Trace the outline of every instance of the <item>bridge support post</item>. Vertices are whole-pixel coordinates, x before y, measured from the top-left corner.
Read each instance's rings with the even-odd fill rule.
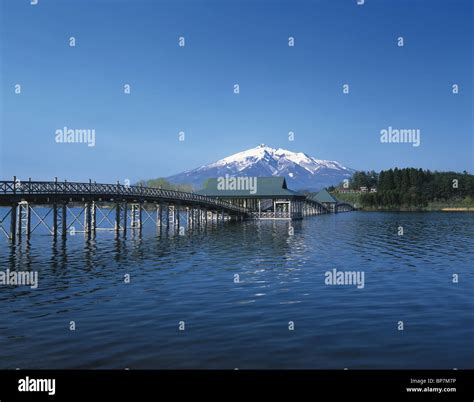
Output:
[[[94,200],[92,202],[90,205],[90,210],[91,220],[90,218],[91,224],[91,231],[95,236],[96,231],[96,227],[97,225],[96,220],[97,206]]]
[[[26,216],[25,217],[26,221],[25,230],[27,239],[29,239],[31,234],[31,210],[29,204],[26,204],[25,207],[25,212]]]
[[[166,228],[167,232],[169,231],[170,223],[170,205],[168,204],[166,204]]]
[[[16,230],[18,238],[20,241],[24,233],[27,239],[29,239],[31,232],[31,217],[29,204],[25,201],[21,201],[18,205],[17,212],[18,216],[17,217],[18,221],[17,222],[17,230]]]
[[[10,220],[10,231],[9,235],[10,239],[14,242],[16,241],[17,229],[17,205],[15,204],[11,206],[11,210],[10,215],[11,213]]]
[[[61,225],[62,237],[65,238],[67,234],[67,208],[66,204],[62,204],[61,209]]]
[[[117,202],[115,205],[116,212],[115,227],[115,231],[118,232],[120,231],[121,217],[121,208],[120,203]]]
[[[123,231],[125,235],[127,231],[128,209],[128,207],[127,202],[124,202],[123,207]]]
[[[170,211],[171,209],[170,216],[171,220],[170,221],[170,226],[173,231],[175,230],[176,220],[176,208],[174,204],[170,206]]]
[[[142,208],[141,204],[137,204],[135,203],[131,205],[131,228],[134,229],[138,229],[140,230],[142,226]]]
[[[58,210],[57,205],[55,202],[52,207],[52,220],[53,218],[52,227],[52,235],[55,237],[57,237],[58,233]]]
[[[138,217],[139,221],[139,226],[140,232],[143,226],[143,214],[144,204],[139,204],[139,208],[138,213],[139,213]]]
[[[86,234],[90,235],[91,231],[91,206],[89,202],[86,202],[84,206],[84,229]]]
[[[176,224],[178,232],[179,232],[180,228],[180,207],[178,204],[176,207],[175,205],[176,219]]]
[[[156,213],[156,225],[160,230],[161,231],[162,212],[162,208],[161,204],[159,204],[155,207],[157,208]]]

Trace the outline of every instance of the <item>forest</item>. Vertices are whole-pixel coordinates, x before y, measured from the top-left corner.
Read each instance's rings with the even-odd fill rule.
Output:
[[[356,172],[348,183],[342,183],[336,188],[328,189],[337,192],[342,189],[358,190],[362,187],[376,189],[376,192],[365,192],[360,194],[359,201],[364,207],[407,207],[422,208],[427,206],[431,203],[459,203],[465,205],[473,205],[474,195],[474,176],[465,171],[461,173],[451,172],[441,172],[411,168],[394,168],[377,173],[373,171],[365,172]]]

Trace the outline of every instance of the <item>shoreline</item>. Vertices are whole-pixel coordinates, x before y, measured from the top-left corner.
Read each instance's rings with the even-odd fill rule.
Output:
[[[355,209],[358,211],[371,212],[470,212],[474,212],[474,207],[454,207],[432,208],[422,208],[418,209],[402,208],[365,208],[364,207]]]

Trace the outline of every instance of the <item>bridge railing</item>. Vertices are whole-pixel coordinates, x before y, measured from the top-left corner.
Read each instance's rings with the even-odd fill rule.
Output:
[[[93,182],[86,183],[61,181],[48,182],[44,181],[26,181],[15,180],[11,181],[0,181],[0,194],[9,195],[43,195],[47,194],[62,195],[107,195],[115,197],[126,196],[174,200],[179,201],[198,202],[213,207],[217,207],[241,213],[248,213],[249,209],[220,200],[193,193],[141,186],[134,186],[118,184],[100,184]]]
[[[315,200],[311,198],[308,197],[304,200],[307,202],[326,211],[329,209],[324,205],[318,201]]]
[[[250,213],[250,217],[256,219],[290,219],[290,218],[298,216],[298,214],[289,212],[290,211],[282,212],[284,211],[278,212],[260,212],[256,211],[258,212],[252,212]]]

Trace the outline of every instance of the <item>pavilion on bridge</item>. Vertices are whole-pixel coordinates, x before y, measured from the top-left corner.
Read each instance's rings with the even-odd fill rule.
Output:
[[[207,181],[204,188],[196,193],[198,194],[219,199],[251,210],[250,217],[256,219],[300,219],[304,216],[327,212],[315,202],[309,202],[304,194],[288,189],[286,181],[284,177],[232,178],[227,177],[225,178],[212,178]],[[254,186],[246,186],[247,181],[243,179],[255,180]]]

